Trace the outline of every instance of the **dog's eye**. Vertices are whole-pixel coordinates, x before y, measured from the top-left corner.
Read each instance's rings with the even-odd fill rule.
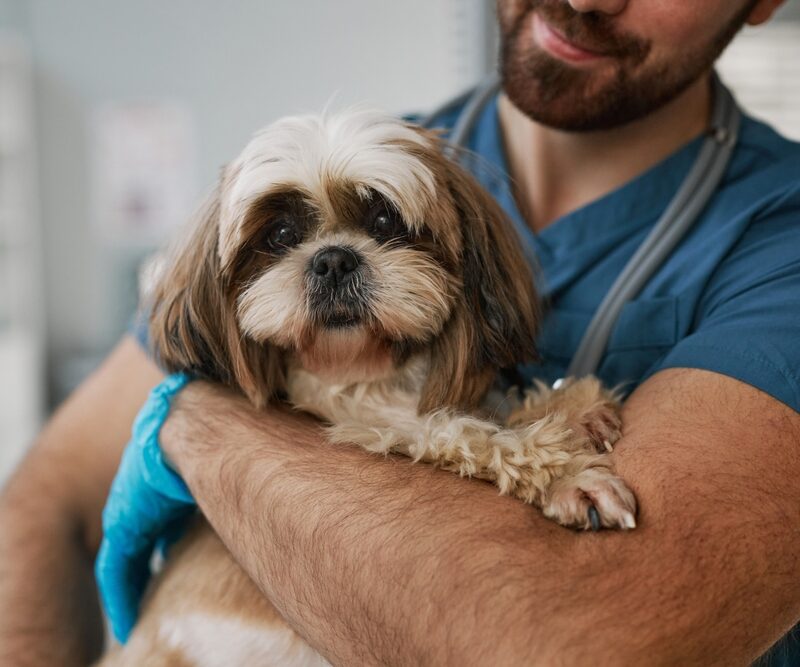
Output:
[[[268,244],[273,251],[280,252],[295,246],[301,241],[301,235],[298,229],[287,218],[281,218],[272,225],[268,234]]]
[[[408,231],[399,213],[392,207],[382,203],[370,211],[368,219],[368,230],[371,236],[379,241],[387,241],[407,236]]]

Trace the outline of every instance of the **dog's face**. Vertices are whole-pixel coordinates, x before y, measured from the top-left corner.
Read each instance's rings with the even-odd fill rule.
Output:
[[[428,354],[430,371],[419,409],[443,406],[471,407],[483,396],[497,369],[532,357],[536,306],[530,273],[508,223],[496,203],[461,168],[444,157],[437,136],[379,112],[357,111],[332,115],[284,118],[258,134],[225,172],[192,237],[188,240],[156,290],[151,332],[159,356],[170,370],[186,370],[240,387],[258,405],[282,388],[287,354],[308,369],[342,384],[388,376],[415,354]]]
[[[423,156],[430,148],[425,137],[402,123],[365,112],[326,118],[288,119],[277,123],[258,136],[231,167],[231,182],[222,200],[220,258],[246,286],[237,299],[237,316],[244,334],[253,340],[293,351],[305,367],[343,382],[364,380],[388,373],[411,351],[428,344],[441,330],[451,313],[458,287],[456,268],[460,249],[457,221],[438,205],[436,175]]]

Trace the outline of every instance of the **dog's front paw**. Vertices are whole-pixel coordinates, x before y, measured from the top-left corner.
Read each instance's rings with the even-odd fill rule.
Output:
[[[575,475],[565,476],[553,482],[548,490],[547,497],[542,509],[545,516],[562,525],[579,529],[587,529],[598,530],[602,527],[608,528],[631,529],[636,528],[636,499],[623,480],[605,466],[587,467]]]
[[[591,376],[580,378],[566,378],[555,390],[538,381],[534,387],[527,390],[523,404],[514,410],[508,418],[508,425],[514,427],[534,423],[548,415],[558,415],[568,426],[576,437],[573,442],[574,448],[603,453],[612,450],[613,446],[621,436],[622,422],[620,413],[621,397],[619,393],[605,388],[597,377]]]

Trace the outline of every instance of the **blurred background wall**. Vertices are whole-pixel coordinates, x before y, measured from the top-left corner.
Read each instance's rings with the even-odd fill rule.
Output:
[[[317,110],[333,98],[335,106],[366,100],[398,113],[429,109],[479,79],[494,63],[496,39],[491,0],[232,0],[0,0],[0,481],[44,416],[100,361],[124,330],[136,302],[136,275],[140,260],[163,242],[213,184],[221,166],[239,151],[253,131],[276,117],[298,111]],[[791,0],[771,27],[744,32],[720,66],[746,106],[779,123],[784,131],[800,139],[800,8]]]
[[[0,248],[14,234],[13,250],[0,251],[0,277],[13,276],[6,288],[16,301],[0,319],[15,321],[14,336],[0,336],[0,360],[16,358],[14,368],[0,371],[0,475],[35,431],[35,424],[95,366],[124,331],[136,302],[136,272],[141,259],[164,241],[174,225],[185,219],[216,178],[222,165],[235,156],[254,131],[282,114],[318,110],[333,99],[336,106],[364,100],[398,113],[428,109],[480,77],[490,60],[486,31],[488,6],[479,0],[291,0],[273,1],[251,0],[0,0],[0,69],[7,84],[0,91],[0,126],[6,117],[14,143],[24,135],[0,175],[14,191],[27,193],[10,214],[0,213],[10,231],[0,238]],[[9,184],[8,171],[25,183]]]

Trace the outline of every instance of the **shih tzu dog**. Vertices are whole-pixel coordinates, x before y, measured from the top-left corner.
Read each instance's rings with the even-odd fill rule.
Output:
[[[492,481],[503,492],[539,507],[546,516],[566,526],[633,529],[636,506],[633,494],[614,472],[607,451],[621,433],[617,397],[592,377],[569,381],[556,391],[539,384],[521,397],[501,396],[505,416],[491,400],[499,370],[533,359],[538,312],[532,276],[509,220],[470,174],[444,154],[441,136],[379,112],[360,109],[342,113],[285,118],[259,132],[225,171],[213,196],[159,279],[152,298],[150,337],[161,363],[171,371],[184,371],[240,389],[257,407],[282,398],[328,422],[331,440],[356,444],[371,452],[397,452],[463,475]],[[326,662],[289,629],[227,553],[210,528],[201,522],[176,548],[144,605],[142,617],[126,646],[106,657],[106,665],[320,665]]]

